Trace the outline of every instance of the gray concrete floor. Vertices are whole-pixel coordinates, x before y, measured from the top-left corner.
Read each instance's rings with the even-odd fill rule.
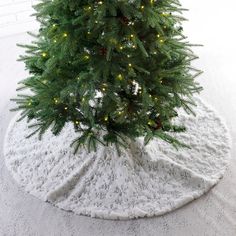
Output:
[[[219,111],[220,115],[225,119],[231,134],[233,143],[232,148],[232,160],[229,168],[223,180],[207,194],[195,201],[169,214],[159,217],[126,221],[110,221],[90,218],[63,211],[39,200],[23,191],[14,181],[5,168],[2,150],[3,139],[9,121],[14,114],[9,113],[9,98],[14,96],[17,82],[27,76],[22,63],[16,63],[17,56],[22,50],[16,47],[16,42],[29,42],[29,37],[23,34],[0,39],[0,146],[0,236],[75,236],[79,235],[86,236],[121,236],[156,236],[169,235],[198,236],[202,235],[209,236],[236,236],[236,230],[236,162],[235,158],[236,146],[236,114],[235,71],[236,35],[232,32],[235,27],[234,2],[229,0],[227,5],[222,6],[222,1],[217,0],[209,3],[203,0],[191,2],[184,0],[184,6],[192,10],[186,15],[191,21],[185,25],[186,33],[191,36],[190,41],[203,43],[206,47],[195,50],[201,59],[195,64],[206,72],[201,78],[201,83],[205,89],[202,96]]]

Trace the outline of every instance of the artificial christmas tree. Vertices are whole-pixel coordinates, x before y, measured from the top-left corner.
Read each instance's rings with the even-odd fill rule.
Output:
[[[96,150],[97,142],[107,145],[111,143],[126,146],[128,139],[134,139],[141,136],[145,136],[145,144],[155,137],[160,138],[177,146],[186,146],[171,136],[171,132],[185,131],[185,126],[173,124],[172,119],[178,115],[176,108],[183,107],[187,113],[193,113],[191,106],[195,104],[192,98],[193,93],[199,92],[202,88],[193,79],[202,72],[191,67],[190,62],[197,58],[191,51],[190,46],[182,32],[181,22],[185,19],[179,14],[184,10],[178,0],[110,1],[102,1],[46,0],[35,7],[37,19],[42,23],[39,34],[35,36],[36,40],[30,45],[23,45],[27,50],[27,54],[21,57],[30,73],[30,77],[20,83],[20,89],[30,89],[32,94],[18,94],[18,98],[14,99],[18,104],[17,110],[23,110],[22,118],[27,117],[36,121],[31,127],[35,128],[32,134],[39,133],[40,137],[49,127],[56,136],[67,122],[73,122],[75,130],[78,131],[78,137],[74,142],[76,152],[81,144],[86,144],[89,150]]]

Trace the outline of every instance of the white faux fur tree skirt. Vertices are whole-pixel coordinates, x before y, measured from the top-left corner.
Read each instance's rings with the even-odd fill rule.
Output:
[[[47,201],[63,209],[79,214],[108,219],[127,219],[148,216],[160,215],[171,211],[199,197],[216,184],[223,175],[229,161],[230,141],[227,130],[216,113],[201,101],[197,99],[196,117],[190,116],[181,111],[178,120],[187,127],[187,132],[176,135],[179,139],[193,148],[176,151],[171,145],[157,139],[144,146],[142,137],[135,143],[131,143],[129,150],[122,150],[122,156],[118,156],[115,148],[100,146],[96,153],[87,153],[85,149],[80,149],[77,154],[73,156],[73,149],[69,147],[71,142],[77,135],[73,132],[73,127],[70,123],[65,127],[59,136],[54,137],[49,130],[40,142],[36,135],[28,139],[24,139],[32,130],[28,130],[26,120],[18,123],[14,119],[9,126],[5,141],[4,152],[6,164],[14,179],[28,192],[44,201]]]

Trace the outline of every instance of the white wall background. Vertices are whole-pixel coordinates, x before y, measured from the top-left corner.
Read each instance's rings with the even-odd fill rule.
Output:
[[[32,7],[32,5],[36,4],[39,0],[0,0],[0,37],[19,33],[27,31],[31,31],[37,28],[38,26],[37,22],[36,22],[34,17],[30,16],[34,11]]]

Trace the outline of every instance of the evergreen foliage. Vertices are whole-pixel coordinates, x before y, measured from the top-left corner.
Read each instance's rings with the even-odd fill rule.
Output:
[[[21,110],[22,118],[35,119],[35,124],[30,126],[34,128],[32,135],[36,133],[41,137],[46,130],[50,128],[54,134],[58,135],[67,122],[73,122],[75,129],[78,133],[78,137],[73,143],[76,152],[81,145],[87,145],[89,150],[96,149],[97,143],[107,144],[114,143],[117,147],[121,145],[126,146],[128,140],[141,136],[145,136],[145,144],[155,137],[160,138],[178,147],[184,145],[174,138],[170,133],[185,131],[184,127],[173,124],[173,118],[178,116],[177,109],[181,107],[188,113],[193,113],[192,108],[194,104],[193,95],[202,89],[194,79],[202,72],[191,67],[191,61],[197,58],[191,50],[191,45],[182,33],[183,9],[178,0],[105,0],[101,1],[83,0],[44,0],[34,7],[38,11],[35,15],[41,24],[39,35],[30,34],[36,39],[29,45],[19,45],[26,48],[26,54],[19,58],[24,61],[30,76],[21,82],[17,98],[13,99],[17,104],[16,110]],[[20,91],[27,89],[24,93]]]

